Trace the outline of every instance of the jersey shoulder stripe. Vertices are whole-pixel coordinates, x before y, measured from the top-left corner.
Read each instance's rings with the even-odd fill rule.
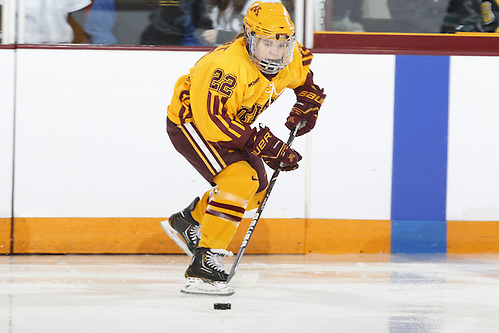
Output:
[[[313,55],[311,51],[303,45],[299,44],[299,50],[302,57],[302,62],[303,66],[308,66],[310,65],[313,58]]]

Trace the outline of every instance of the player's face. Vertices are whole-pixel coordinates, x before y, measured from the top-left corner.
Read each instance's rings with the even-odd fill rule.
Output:
[[[275,60],[282,59],[290,42],[284,40],[278,41],[280,40],[261,38],[258,42],[256,48],[257,57],[260,59],[266,59]]]
[[[278,39],[277,36],[272,37],[266,36],[260,36],[251,32],[247,29],[245,38],[248,45],[249,54],[251,59],[260,70],[262,73],[269,74],[276,74],[293,61],[293,55],[295,44],[295,36],[290,36],[280,35]]]

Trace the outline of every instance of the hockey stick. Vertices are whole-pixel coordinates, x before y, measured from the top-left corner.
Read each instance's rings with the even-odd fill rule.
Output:
[[[269,183],[266,194],[256,212],[249,226],[240,248],[237,254],[228,276],[227,283],[233,278],[251,237],[254,231],[273,188],[280,172],[281,171],[282,163],[274,172]],[[296,136],[297,131],[302,127],[303,121],[291,131],[286,145],[291,146]]]

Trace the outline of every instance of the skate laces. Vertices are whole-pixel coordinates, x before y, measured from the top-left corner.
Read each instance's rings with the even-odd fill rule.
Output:
[[[198,242],[202,235],[201,232],[201,226],[199,225],[195,225],[197,226],[192,226],[189,231],[189,235],[191,239],[191,240],[195,245]]]
[[[206,258],[207,263],[210,267],[219,272],[225,272],[224,264],[222,258],[223,257],[229,257],[234,255],[231,251],[227,251],[222,249],[210,249],[208,252],[209,255]]]

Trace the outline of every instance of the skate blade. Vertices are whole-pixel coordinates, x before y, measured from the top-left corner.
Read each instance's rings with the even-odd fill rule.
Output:
[[[160,226],[171,239],[191,258],[193,257],[193,254],[176,231],[176,230],[172,228],[168,220],[167,220],[160,222]]]
[[[187,283],[180,291],[185,294],[196,295],[219,296],[230,296],[236,292],[231,288],[224,282],[206,282],[200,279],[196,278],[187,278]]]

